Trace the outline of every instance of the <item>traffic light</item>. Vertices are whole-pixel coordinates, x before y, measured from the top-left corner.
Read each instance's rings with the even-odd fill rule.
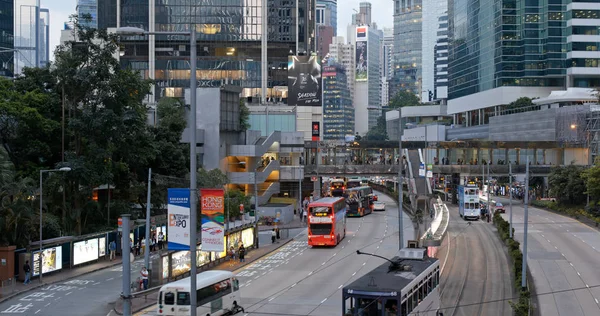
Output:
[[[428,89],[429,93],[429,101],[431,102],[433,99],[433,91],[429,90]]]

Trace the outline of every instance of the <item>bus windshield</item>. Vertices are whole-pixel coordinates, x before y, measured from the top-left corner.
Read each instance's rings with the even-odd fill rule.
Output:
[[[324,216],[328,216],[332,214],[331,208],[322,206],[318,207],[314,207],[310,209],[310,214],[313,216],[318,216],[316,217]]]
[[[342,188],[344,187],[344,183],[341,181],[335,181],[331,183],[331,188],[336,189]]]
[[[347,187],[350,188],[360,187],[361,185],[361,184],[360,180],[352,180],[347,182]]]

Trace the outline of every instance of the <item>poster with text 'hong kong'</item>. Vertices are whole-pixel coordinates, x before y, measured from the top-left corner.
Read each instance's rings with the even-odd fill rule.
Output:
[[[168,233],[167,238],[169,250],[190,250],[190,223],[190,189],[174,188],[168,188]]]
[[[209,251],[223,252],[225,250],[224,237],[224,189],[201,189],[201,211],[202,233],[202,250]]]

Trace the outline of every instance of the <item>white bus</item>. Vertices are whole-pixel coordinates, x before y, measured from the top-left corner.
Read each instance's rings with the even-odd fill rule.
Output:
[[[232,315],[244,310],[238,304],[240,299],[239,294],[239,281],[232,272],[220,270],[204,271],[196,276],[197,284],[197,316]],[[190,277],[188,277],[162,286],[158,294],[158,315],[179,316],[190,315]]]
[[[460,217],[466,220],[471,218],[476,220],[480,218],[481,212],[481,206],[479,200],[479,190],[476,185],[468,184],[459,186],[458,190],[459,212]]]

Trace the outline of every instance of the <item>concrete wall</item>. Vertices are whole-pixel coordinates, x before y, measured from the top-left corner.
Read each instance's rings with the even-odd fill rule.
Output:
[[[355,113],[355,131],[360,135],[365,135],[368,131],[368,117],[369,119],[368,108],[369,103],[368,96],[368,81],[363,82],[356,82],[355,87],[354,99]]]
[[[479,126],[454,128],[450,128],[446,130],[446,140],[450,141],[453,140],[481,139],[487,140],[489,137],[489,125],[481,125]]]
[[[207,170],[211,170],[219,167],[221,149],[220,126],[220,122],[221,108],[220,103],[221,93],[220,88],[198,88],[196,94],[196,105],[197,111],[196,128],[204,131],[204,137],[202,166]],[[185,98],[186,104],[190,104],[190,89],[185,89]]]
[[[272,217],[276,218],[278,213],[279,213],[280,224],[287,224],[293,220],[294,212],[294,205],[277,205],[273,206],[268,205],[264,206],[259,206],[259,218],[266,216]]]

